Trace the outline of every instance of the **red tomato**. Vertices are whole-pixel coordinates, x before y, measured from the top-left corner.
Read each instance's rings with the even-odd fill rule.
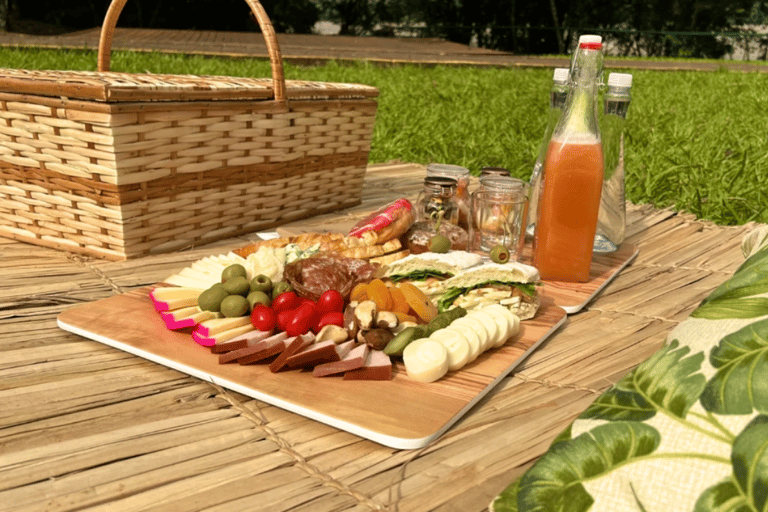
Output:
[[[308,332],[312,324],[312,321],[316,311],[313,301],[303,303],[299,308],[295,309],[293,315],[286,326],[285,330],[289,336],[296,336],[304,334]]]
[[[283,311],[295,309],[299,304],[299,299],[295,292],[289,291],[291,292],[285,292],[277,296],[273,301],[271,306],[275,313],[279,315]]]
[[[277,320],[275,313],[271,308],[265,305],[257,305],[253,310],[250,317],[251,323],[255,329],[262,331],[269,331],[274,328]]]
[[[343,327],[344,316],[342,312],[333,311],[331,312],[323,313],[319,318],[316,324],[316,333],[326,325],[336,325],[340,327]]]
[[[296,310],[290,309],[277,313],[277,320],[276,324],[278,329],[281,331],[286,331],[287,326],[290,321],[294,317]]]
[[[336,312],[343,312],[344,306],[344,297],[336,290],[328,290],[319,297],[317,304],[317,309],[323,313]]]

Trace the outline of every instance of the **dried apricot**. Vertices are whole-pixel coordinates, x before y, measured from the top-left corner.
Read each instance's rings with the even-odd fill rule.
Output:
[[[406,313],[402,313],[398,311],[394,311],[393,314],[394,313],[400,323],[407,322],[419,323],[418,322],[418,318],[414,316],[410,315]]]
[[[368,283],[367,294],[369,299],[375,302],[379,311],[390,311],[392,303],[389,290],[381,279],[374,279]]]
[[[439,313],[436,307],[422,291],[412,284],[403,282],[399,286],[399,288],[402,292],[409,306],[415,312],[417,316],[425,322],[428,322],[434,318]]]
[[[389,289],[391,300],[392,298],[391,310],[394,312],[407,313],[410,311],[410,307],[407,302],[403,293],[398,287],[392,286]]]
[[[350,301],[355,301],[360,302],[368,300],[368,293],[367,295],[368,285],[365,283],[359,283],[353,287],[350,293]]]

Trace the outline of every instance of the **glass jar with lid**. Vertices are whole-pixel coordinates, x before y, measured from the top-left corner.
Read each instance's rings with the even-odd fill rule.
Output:
[[[454,179],[456,182],[455,201],[459,211],[458,219],[454,222],[465,229],[468,227],[469,209],[470,193],[469,195],[470,170],[462,166],[446,164],[432,163],[426,166],[426,177],[446,177]]]
[[[432,222],[436,221],[439,215],[441,219],[454,224],[458,224],[459,214],[459,209],[456,198],[457,188],[457,181],[453,178],[441,176],[427,176],[424,180],[423,189],[417,201],[417,220]]]
[[[510,177],[510,173],[508,169],[501,167],[482,167],[480,177],[482,178],[487,176],[502,177]]]

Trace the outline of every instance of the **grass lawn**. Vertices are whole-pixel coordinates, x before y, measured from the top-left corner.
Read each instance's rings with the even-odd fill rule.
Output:
[[[720,224],[740,224],[750,221],[768,222],[768,77],[767,73],[651,71],[630,70],[634,77],[633,102],[628,116],[626,156],[627,198],[636,204],[646,203],[683,210]],[[332,63],[315,67],[286,66],[286,78],[375,85],[381,92],[370,161],[376,163],[397,160],[421,163],[439,162],[463,165],[476,172],[483,166],[507,166],[517,178],[529,178],[544,129],[552,70],[454,67],[377,66],[367,64],[343,65]],[[115,71],[267,77],[270,73],[268,62],[256,59],[217,59],[175,55],[114,52],[111,66]],[[4,67],[34,69],[95,69],[95,53],[87,51],[24,50],[0,49],[0,61]]]

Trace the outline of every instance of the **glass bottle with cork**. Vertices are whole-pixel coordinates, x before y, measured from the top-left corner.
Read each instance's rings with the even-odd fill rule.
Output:
[[[603,181],[604,169],[603,153],[597,114],[598,94],[603,62],[602,40],[601,36],[582,36],[572,62],[569,83],[570,88],[562,116],[552,135],[542,170],[542,179],[537,208],[537,215],[533,244],[533,265],[537,267],[542,279],[570,282],[584,282],[589,279],[594,239]]]

